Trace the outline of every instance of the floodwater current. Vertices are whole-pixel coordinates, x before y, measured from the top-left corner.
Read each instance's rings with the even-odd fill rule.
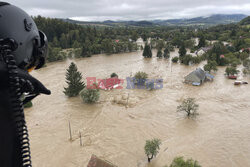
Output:
[[[153,59],[143,59],[141,50],[137,52],[109,55],[95,55],[89,58],[70,60],[62,62],[50,63],[42,69],[31,73],[53,91],[51,96],[42,95],[33,100],[34,107],[25,110],[26,118],[30,135],[33,166],[46,167],[86,167],[92,153],[120,167],[162,167],[170,164],[174,157],[182,156],[195,159],[204,167],[250,167],[250,85],[234,86],[232,80],[227,79],[224,75],[225,67],[219,67],[213,82],[207,82],[197,87],[189,85],[183,83],[184,76],[198,67],[202,67],[205,62],[198,65],[187,66],[178,64],[172,64],[170,60],[159,59],[155,57],[157,51],[153,51]],[[139,89],[126,89],[126,81],[123,89],[107,91],[101,91],[101,96],[99,102],[95,104],[84,104],[79,97],[67,98],[63,92],[65,85],[65,72],[72,60],[76,63],[86,82],[86,77],[95,77],[99,79],[108,78],[113,71],[118,74],[121,79],[134,75],[138,71],[144,71],[148,73],[150,78],[163,78],[163,89],[150,91]],[[198,115],[194,118],[187,118],[184,113],[176,112],[176,108],[185,97],[194,97],[199,105]],[[144,152],[145,141],[154,138],[159,138],[162,142],[159,153],[148,165],[147,158]],[[72,141],[69,140],[69,121],[72,129]],[[242,80],[250,82],[249,77],[244,77],[240,74]],[[176,49],[175,52],[171,52],[171,57],[179,55]],[[81,133],[83,146],[80,146],[79,132]]]

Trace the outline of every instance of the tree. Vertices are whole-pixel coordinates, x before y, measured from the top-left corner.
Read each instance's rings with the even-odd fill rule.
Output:
[[[64,94],[69,97],[73,97],[78,95],[81,90],[85,88],[85,83],[81,81],[82,79],[82,75],[78,70],[76,64],[72,62],[67,70],[66,77],[66,82],[68,85],[68,87],[66,88],[64,88]]]
[[[62,49],[60,48],[55,47],[51,47],[51,45],[49,45],[48,48],[49,53],[47,59],[48,62],[52,62],[62,60],[63,60],[67,57],[65,55],[61,54]]]
[[[239,71],[235,68],[237,67],[227,67],[225,71],[227,76],[232,75],[238,74]]]
[[[250,60],[249,59],[245,59],[243,62],[244,70],[243,68],[243,73],[246,74],[250,74]]]
[[[84,89],[80,92],[80,96],[85,103],[94,103],[98,101],[100,96],[100,94],[99,89]]]
[[[233,29],[230,34],[231,38],[232,37],[236,36],[236,32],[237,33],[235,29]]]
[[[192,49],[190,48],[194,48],[195,44],[195,41],[192,39],[188,40],[187,39],[184,43],[186,47]]]
[[[178,157],[174,158],[174,159],[171,164],[170,167],[201,167],[201,165],[199,165],[198,161],[192,159],[188,159],[185,161],[183,157]],[[165,167],[167,167],[166,165]]]
[[[145,44],[144,50],[143,53],[143,57],[147,58],[151,58],[152,57],[152,53],[151,48],[148,44]]]
[[[184,57],[186,55],[186,51],[187,52],[184,44],[182,44],[179,50],[179,55],[180,57]]]
[[[158,58],[162,58],[162,51],[160,50],[157,51],[157,56]]]
[[[165,48],[164,51],[163,57],[167,59],[171,56],[170,55],[169,53],[170,53],[168,48]]]
[[[92,53],[91,52],[89,48],[89,46],[83,45],[81,50],[82,52],[81,53],[81,57],[90,57]]]
[[[80,43],[75,40],[72,46],[72,47],[76,49],[81,47]]]
[[[179,58],[181,62],[182,63],[186,65],[189,65],[189,62],[193,60],[193,59],[192,55],[188,54],[186,55],[185,55]]]
[[[63,33],[60,38],[60,44],[63,49],[67,48],[67,38],[65,34]]]
[[[199,107],[199,105],[195,103],[195,99],[193,98],[187,98],[183,100],[181,104],[177,107],[177,111],[185,111],[187,114],[187,116],[193,115],[197,114],[197,111]]]
[[[118,78],[118,75],[116,73],[112,73],[110,76],[111,78],[116,77]]]
[[[243,48],[244,48],[246,44],[244,39],[240,38],[241,39],[238,39],[234,41],[233,42],[233,46],[235,47],[236,51],[238,51]]]
[[[213,70],[213,71],[217,71],[217,65],[216,61],[207,61],[209,62],[205,65],[204,66],[204,70],[210,72]]]
[[[198,46],[199,48],[204,47],[205,47],[205,43],[206,44],[204,35],[200,35],[202,36],[200,37]]]
[[[217,64],[221,66],[225,65],[225,59],[220,57],[222,56],[220,55],[226,54],[228,51],[224,45],[222,45],[224,44],[220,42],[216,42],[215,44],[214,42],[213,48],[209,51],[209,55],[211,55],[208,57],[215,58]]]
[[[131,38],[134,42],[135,41],[138,39],[138,35],[136,31],[133,31],[132,34]]]
[[[53,44],[53,47],[60,47],[59,42],[56,36],[53,38],[52,46]]]
[[[160,145],[161,143],[160,139],[154,139],[152,140],[146,140],[146,143],[144,148],[145,152],[145,154],[146,154],[148,158],[148,162],[149,162],[154,158],[152,157],[156,157],[157,154],[159,149],[160,149]]]
[[[173,57],[172,60],[173,63],[177,63],[179,59],[177,56],[175,57]]]
[[[146,33],[143,33],[141,36],[141,38],[144,40],[142,41],[147,41],[147,37]]]
[[[162,50],[162,49],[164,46],[164,41],[162,40],[157,40],[156,43],[156,49],[158,50]]]
[[[110,54],[114,52],[114,49],[113,44],[111,39],[109,38],[110,39],[106,39],[102,40],[101,44],[103,49],[105,53]]]

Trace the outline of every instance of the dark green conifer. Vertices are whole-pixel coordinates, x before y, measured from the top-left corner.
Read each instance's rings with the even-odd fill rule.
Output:
[[[76,64],[72,62],[67,70],[66,77],[66,82],[68,85],[68,87],[66,88],[64,88],[64,94],[69,97],[73,97],[78,95],[81,90],[85,88],[85,83],[81,81],[82,79],[82,75],[78,70]]]
[[[151,58],[152,56],[152,52],[150,46],[147,44],[145,44],[144,51],[143,52],[143,56],[146,58]]]

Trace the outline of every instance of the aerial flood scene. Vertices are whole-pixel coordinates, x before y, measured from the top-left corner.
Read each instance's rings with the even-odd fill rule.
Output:
[[[39,3],[27,0],[18,2],[13,0],[9,2],[0,2],[0,101],[0,126],[2,131],[0,143],[0,167],[29,167],[33,166],[42,167],[250,167],[250,84],[250,2],[223,2],[211,1],[211,6],[206,6],[205,0],[198,3],[189,0],[182,2],[178,0],[174,3],[159,0],[154,4],[144,0],[139,3],[126,0],[122,3],[111,0],[87,2],[61,1]],[[82,11],[80,7],[93,10],[90,12]],[[190,11],[190,2],[194,7],[194,11]],[[27,41],[34,38],[38,43]],[[166,13],[158,10],[170,10]],[[9,20],[13,20],[10,29]],[[103,6],[100,11],[95,8]]]

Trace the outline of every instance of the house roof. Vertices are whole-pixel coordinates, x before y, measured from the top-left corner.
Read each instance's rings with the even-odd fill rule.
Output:
[[[211,49],[213,48],[210,46],[206,47],[202,47],[196,51],[199,52],[200,50],[204,50],[202,51],[206,52]]]
[[[194,71],[190,73],[192,74],[193,73],[195,75],[200,79],[203,80],[205,77],[205,72],[200,68],[198,68]]]
[[[200,68],[195,68],[197,69],[193,71],[185,77],[186,80],[189,76],[194,75],[200,79],[200,80],[204,80],[206,76],[205,72]]]
[[[87,166],[88,167],[118,167],[105,160],[103,160],[94,155],[92,155],[90,160]]]

